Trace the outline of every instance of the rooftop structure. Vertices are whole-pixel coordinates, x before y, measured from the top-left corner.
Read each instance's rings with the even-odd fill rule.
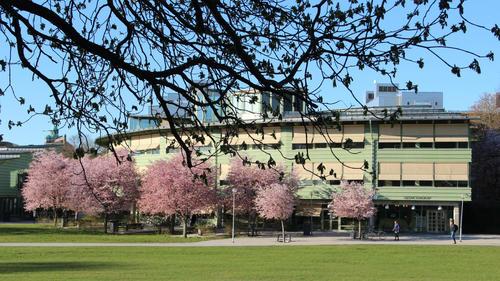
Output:
[[[375,80],[374,85],[374,91],[365,91],[365,104],[369,107],[405,106],[428,106],[432,108],[443,109],[443,92],[422,92],[420,91],[416,93],[411,91],[399,91],[399,84],[385,83],[377,83]]]

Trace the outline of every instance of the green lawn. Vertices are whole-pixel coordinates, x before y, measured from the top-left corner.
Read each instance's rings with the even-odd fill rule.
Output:
[[[55,228],[50,225],[31,224],[21,225],[12,224],[10,225],[0,225],[0,243],[37,243],[49,242],[66,243],[117,243],[163,243],[186,242],[195,242],[209,239],[207,238],[184,238],[177,236],[174,237],[165,235],[151,234],[139,234],[121,235],[105,234],[101,232],[80,230],[76,229],[65,229]]]
[[[0,247],[0,280],[199,280],[387,280],[498,280],[500,275],[498,263],[500,259],[500,251],[498,247],[468,246],[418,246],[393,245],[355,245],[351,246],[284,246],[262,247],[86,247]]]

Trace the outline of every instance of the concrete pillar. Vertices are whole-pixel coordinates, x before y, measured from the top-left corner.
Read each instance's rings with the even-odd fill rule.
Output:
[[[453,219],[455,223],[456,224],[458,225],[460,221],[460,210],[459,206],[453,206]]]
[[[329,230],[332,231],[333,229],[333,219],[332,214],[331,212],[327,213],[329,214]]]

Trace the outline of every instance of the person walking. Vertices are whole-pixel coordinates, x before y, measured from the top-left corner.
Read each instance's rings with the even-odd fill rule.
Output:
[[[395,238],[394,239],[395,241],[399,241],[399,235],[400,229],[400,225],[399,225],[397,220],[394,221],[394,225],[393,229]]]
[[[455,235],[458,229],[458,227],[455,223],[454,225],[454,220],[452,219],[450,219],[450,229],[451,237],[453,241],[453,244],[457,244],[456,243]]]

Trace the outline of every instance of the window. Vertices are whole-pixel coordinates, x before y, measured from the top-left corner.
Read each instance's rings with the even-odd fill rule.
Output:
[[[455,187],[457,186],[457,182],[455,181],[435,181],[435,186],[438,187]]]
[[[368,96],[368,100],[370,100],[374,99],[374,94],[373,93],[369,93]]]
[[[468,148],[468,142],[458,142],[458,148],[460,148],[464,149]]]
[[[432,186],[432,181],[421,181],[423,180],[419,181],[419,186],[423,186],[430,187]]]
[[[403,148],[416,148],[416,143],[410,142],[403,142]]]
[[[347,149],[363,149],[364,147],[364,142],[348,142],[350,143],[345,143],[344,148]]]
[[[340,185],[340,180],[330,180],[329,183],[331,185]]]
[[[288,112],[292,111],[292,97],[291,95],[287,95],[284,99],[283,110],[284,112]]]
[[[202,147],[198,147],[198,151],[201,152],[210,152],[211,150],[211,146],[200,146]]]
[[[305,148],[311,149],[313,148],[313,144],[292,144],[292,149],[294,150],[303,149],[307,149]]]
[[[315,148],[319,149],[320,148],[326,148],[327,146],[327,144],[325,143],[317,143],[319,144],[315,144]]]
[[[455,148],[457,147],[457,143],[455,142],[436,142],[435,144],[435,148],[440,149],[446,149]]]
[[[274,112],[280,112],[280,97],[278,95],[274,94],[272,96],[272,108]]]
[[[265,112],[269,111],[271,109],[270,98],[270,94],[268,92],[264,92],[262,95],[262,103],[261,101],[262,107],[262,111]]]
[[[433,147],[433,143],[431,142],[422,142],[424,143],[420,143],[420,148],[431,148]]]
[[[141,119],[140,122],[140,128],[143,129],[148,128],[150,127],[150,123],[148,119]]]
[[[178,148],[167,148],[166,153],[179,153],[180,151],[180,149]]]
[[[303,112],[304,108],[304,103],[301,99],[296,96],[295,99],[294,103],[293,104],[293,108],[294,106],[293,110],[297,112]]]
[[[379,180],[378,182],[378,186],[383,187],[389,187],[396,186],[400,186],[400,181],[388,180]]]
[[[21,173],[17,175],[17,188],[20,190],[22,190],[25,182],[27,178],[27,173]]]
[[[277,150],[281,148],[281,144],[265,144],[264,146],[264,150]]]
[[[342,143],[329,143],[329,147],[332,148],[340,148],[342,147]]]
[[[379,92],[396,92],[397,90],[398,89],[394,86],[379,86]]]
[[[130,119],[130,129],[133,130],[139,129],[139,120],[137,119]]]
[[[458,187],[468,187],[468,182],[466,181],[458,181]]]
[[[400,143],[394,143],[390,142],[392,143],[379,143],[378,147],[380,148],[378,149],[398,149],[402,146],[401,145]]]
[[[407,180],[403,181],[403,186],[415,186],[415,181],[410,181]]]

